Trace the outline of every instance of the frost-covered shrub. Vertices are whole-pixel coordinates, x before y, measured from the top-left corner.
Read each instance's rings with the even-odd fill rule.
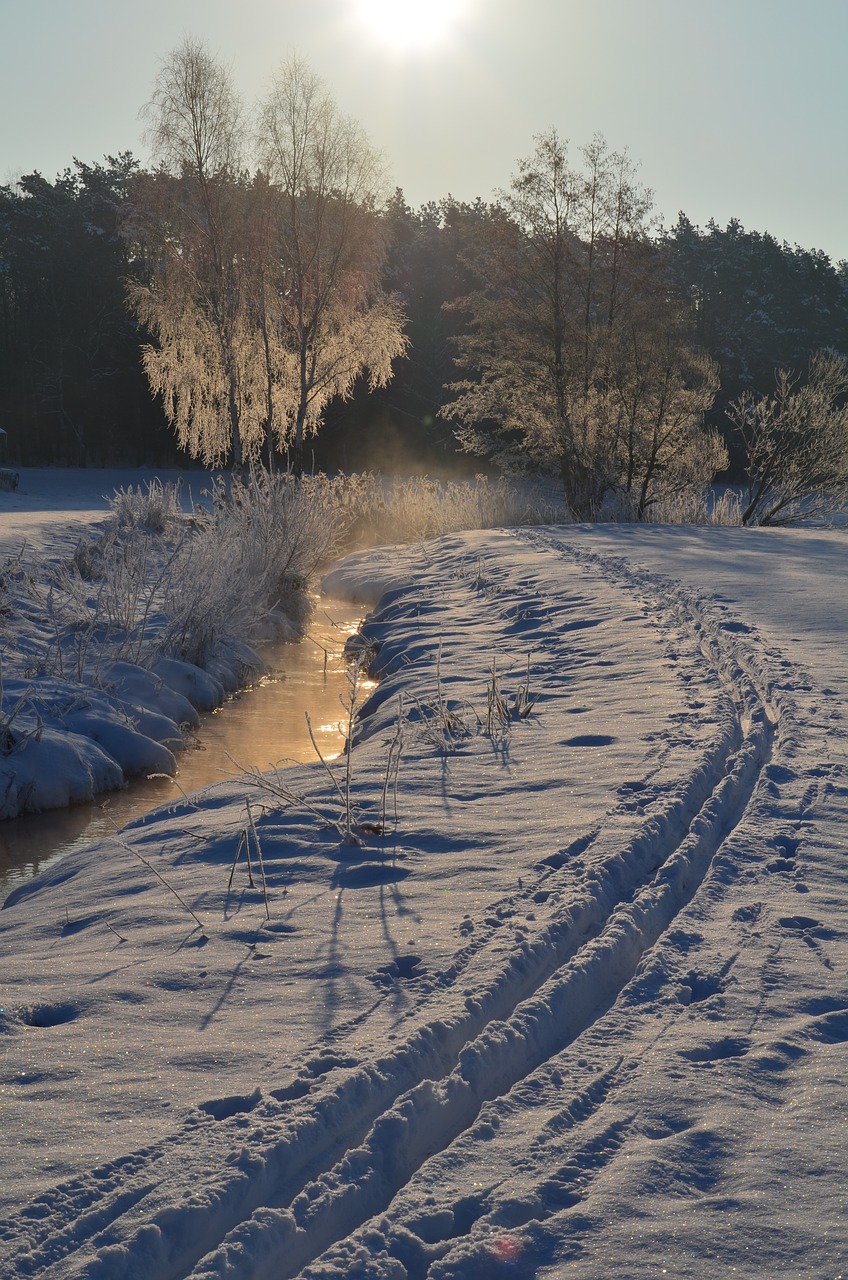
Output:
[[[30,692],[29,687],[10,700],[4,699],[4,688],[2,676],[2,669],[0,667],[0,756],[9,755],[30,736],[20,731],[20,725],[15,726],[21,713],[27,708]]]
[[[110,500],[110,504],[114,518],[121,530],[142,528],[157,533],[163,533],[171,522],[181,515],[181,480],[164,484],[156,478],[135,488],[131,485],[124,489],[118,489]]]
[[[82,580],[91,582],[103,578],[104,570],[105,536],[95,537],[84,537],[79,540],[71,558],[71,566]]]
[[[21,555],[14,557],[7,557],[0,567],[0,625],[16,612],[16,589],[27,576],[21,564]]]
[[[163,650],[202,666],[220,645],[236,647],[251,637],[262,618],[275,617],[278,631],[290,638],[303,632],[309,612],[307,586],[314,571],[340,548],[350,516],[342,496],[345,484],[322,476],[294,480],[289,474],[274,476],[258,472],[245,481],[218,482],[212,492],[212,511],[198,519],[196,534],[186,539],[175,559],[171,588],[163,604],[167,622],[160,644]]]
[[[730,406],[726,414],[744,440],[747,454],[747,495],[740,514],[743,525],[787,525],[844,512],[848,489],[848,358],[832,350],[819,350],[810,357],[808,378],[804,384],[792,369],[780,369],[775,372],[775,392],[771,395],[758,397],[748,391]]]
[[[371,475],[349,477],[349,503],[356,516],[351,535],[355,543],[367,545],[383,542],[413,541],[456,531],[531,524],[567,522],[570,518],[567,508],[550,486],[515,479],[479,477],[467,482],[441,481],[424,476],[403,480],[393,480]]]
[[[115,542],[107,557],[103,586],[97,598],[109,626],[131,635],[144,626],[155,598],[168,574],[168,559],[150,539],[137,534]]]
[[[644,519],[650,523],[726,526],[741,525],[741,507],[739,495],[730,489],[717,496],[711,489],[686,489],[677,494],[667,493],[647,510]]]
[[[739,496],[730,489],[718,496],[709,488],[694,486],[682,488],[679,492],[665,492],[654,500],[644,511],[641,518],[641,523],[689,525],[739,525],[741,521]],[[637,509],[630,496],[625,492],[608,495],[595,518],[598,522],[634,523],[639,521]]]
[[[53,633],[50,647],[41,664],[41,671],[67,675],[72,669],[79,679],[93,679],[94,669],[108,652],[137,661],[148,644],[151,620],[155,616],[169,580],[173,562],[173,551],[160,540],[130,528],[122,534],[109,528],[99,540],[81,542],[71,560],[51,566],[37,590]]]

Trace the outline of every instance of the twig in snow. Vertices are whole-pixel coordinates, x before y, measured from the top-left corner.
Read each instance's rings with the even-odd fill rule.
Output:
[[[201,932],[201,936],[206,937],[205,928],[202,922],[196,914],[179,893],[157,869],[153,866],[151,862],[142,855],[126,841],[119,839],[115,841],[145,865],[176,898],[195,921]]]
[[[270,920],[270,911],[266,878],[262,850],[257,829],[253,817],[249,799],[246,804],[249,828],[254,840],[254,844],[261,873],[263,894],[266,914],[266,919]]]

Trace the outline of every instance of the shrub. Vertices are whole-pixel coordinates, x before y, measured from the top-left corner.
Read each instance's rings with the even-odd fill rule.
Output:
[[[186,539],[176,555],[170,586],[162,607],[168,619],[160,642],[162,650],[203,666],[220,646],[237,647],[254,633],[258,622],[273,616],[279,628],[289,639],[303,633],[309,615],[308,584],[316,569],[338,550],[345,530],[339,491],[344,485],[323,477],[306,477],[297,482],[288,474],[273,476],[257,471],[246,482],[220,480],[213,486],[211,511],[198,519],[196,532]]]
[[[110,503],[114,518],[120,529],[135,529],[142,528],[157,533],[164,533],[170,523],[182,515],[181,499],[182,481],[163,484],[157,477],[149,482],[145,482],[134,489],[132,485],[117,490]]]
[[[512,479],[477,476],[473,482],[438,481],[426,476],[399,481],[372,475],[349,478],[349,505],[355,518],[351,530],[352,540],[359,545],[411,541],[465,530],[517,525],[567,522],[571,519],[568,510],[549,485]]]
[[[728,416],[745,441],[747,452],[747,497],[740,521],[747,525],[784,525],[841,510],[848,497],[848,358],[828,350],[816,352],[810,360],[808,381],[802,386],[793,370],[777,370],[774,395],[757,397],[747,392],[728,409]]]

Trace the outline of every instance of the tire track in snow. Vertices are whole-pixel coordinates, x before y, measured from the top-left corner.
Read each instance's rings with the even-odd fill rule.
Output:
[[[32,1251],[17,1273],[61,1276],[107,1277],[130,1274],[146,1280],[185,1276],[291,1277],[389,1204],[430,1155],[446,1147],[471,1126],[485,1101],[502,1095],[591,1025],[618,995],[645,953],[694,893],[723,837],[740,819],[770,749],[774,716],[761,692],[759,676],[735,639],[708,626],[681,596],[665,611],[683,618],[730,694],[719,734],[681,793],[644,823],[624,849],[600,835],[592,846],[586,890],[513,955],[494,984],[469,1002],[463,1016],[425,1026],[398,1050],[346,1073],[320,1098],[295,1107],[297,1130],[251,1151],[225,1151],[237,1135],[221,1131],[220,1154],[233,1173],[222,1173],[213,1187],[201,1183],[192,1206],[152,1205],[128,1236],[95,1230],[118,1205],[116,1188],[92,1217],[90,1243],[72,1259],[48,1230],[38,1261]],[[196,1131],[179,1144],[190,1155],[198,1140]],[[71,1224],[66,1243],[80,1244],[79,1232]],[[163,1143],[161,1159],[174,1157],[176,1148]]]

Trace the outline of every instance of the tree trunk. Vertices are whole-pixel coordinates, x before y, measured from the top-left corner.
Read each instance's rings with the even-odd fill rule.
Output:
[[[235,379],[231,377],[229,388],[229,410],[231,429],[232,457],[232,473],[242,479],[245,471],[242,444],[239,421],[239,414],[237,398],[237,389]]]
[[[292,446],[292,461],[291,468],[293,476],[298,480],[302,478],[303,472],[304,444],[305,404],[300,404],[295,426],[295,431]]]

